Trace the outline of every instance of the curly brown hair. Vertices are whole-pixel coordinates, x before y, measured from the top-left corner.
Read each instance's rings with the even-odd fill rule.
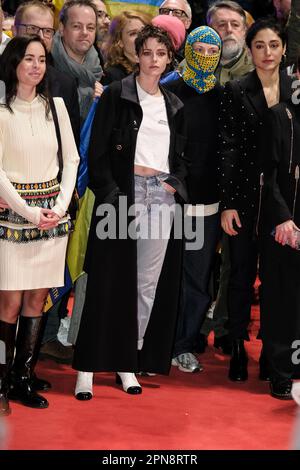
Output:
[[[151,16],[143,12],[137,11],[124,11],[113,18],[110,27],[110,33],[111,37],[110,44],[108,51],[107,60],[105,67],[106,69],[112,66],[117,65],[121,65],[124,67],[128,74],[132,73],[135,69],[135,64],[132,64],[129,60],[124,54],[124,49],[120,46],[120,42],[122,38],[122,32],[127,22],[132,19],[137,19],[141,21],[145,26],[151,23]]]

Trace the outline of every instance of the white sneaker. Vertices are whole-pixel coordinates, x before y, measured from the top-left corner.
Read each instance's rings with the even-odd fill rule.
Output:
[[[58,340],[65,346],[72,346],[72,344],[68,342],[68,335],[70,327],[70,323],[71,319],[70,317],[64,317],[66,318],[62,318],[60,322],[60,326],[57,335]]]
[[[183,353],[172,359],[172,365],[177,366],[181,372],[188,372],[192,373],[199,372],[203,370],[203,366],[199,363],[198,359],[191,353],[187,352],[189,353]]]
[[[93,372],[85,372],[79,371],[78,370],[77,379],[75,390],[75,395],[76,399],[83,401],[90,400],[93,396]]]

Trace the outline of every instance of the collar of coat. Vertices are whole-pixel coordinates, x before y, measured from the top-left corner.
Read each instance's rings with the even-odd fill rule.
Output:
[[[139,105],[139,101],[137,92],[136,81],[136,74],[131,74],[125,78],[121,82],[121,98]],[[183,106],[183,104],[179,98],[178,98],[172,93],[167,90],[161,85],[159,85],[160,90],[164,97],[166,104],[167,109],[171,116],[174,116]]]
[[[253,105],[259,115],[263,115],[267,106],[267,104],[263,90],[261,82],[255,69],[244,77],[239,80],[240,85],[245,91]],[[287,101],[291,98],[292,90],[292,82],[291,77],[288,76],[286,70],[280,70],[280,102]]]

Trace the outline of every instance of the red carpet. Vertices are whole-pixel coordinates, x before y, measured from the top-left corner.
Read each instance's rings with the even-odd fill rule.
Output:
[[[47,410],[34,410],[12,402],[12,415],[5,421],[8,427],[7,448],[12,449],[142,449],[277,449],[288,449],[296,410],[295,402],[284,402],[271,398],[268,393],[268,384],[260,382],[257,378],[258,369],[257,362],[261,343],[253,338],[247,346],[249,354],[249,380],[242,384],[231,383],[227,378],[228,358],[217,353],[211,345],[200,359],[206,369],[200,374],[189,374],[180,372],[173,367],[169,378],[160,376],[142,378],[143,394],[139,396],[131,396],[123,392],[114,382],[113,374],[97,374],[94,390],[94,398],[89,402],[78,402],[73,396],[76,373],[69,366],[62,366],[50,361],[39,363],[37,371],[40,377],[50,380],[53,386],[52,391],[45,394],[51,403]],[[253,321],[252,332],[256,334],[257,322]]]

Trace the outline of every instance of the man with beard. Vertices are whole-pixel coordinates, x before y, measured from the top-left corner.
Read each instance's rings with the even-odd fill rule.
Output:
[[[107,43],[108,36],[110,23],[111,22],[110,17],[107,11],[107,8],[104,2],[100,0],[92,0],[92,2],[95,6],[97,10],[97,24],[96,41],[94,45],[97,49],[100,61],[102,68],[104,67],[105,57],[106,56],[105,49],[105,43]]]
[[[222,85],[229,81],[240,77],[253,70],[253,65],[245,44],[245,36],[247,28],[246,23],[246,17],[245,12],[241,6],[235,2],[227,0],[228,1],[218,1],[211,6],[207,13],[207,24],[217,31],[222,40],[222,53],[220,63],[216,75]]]

